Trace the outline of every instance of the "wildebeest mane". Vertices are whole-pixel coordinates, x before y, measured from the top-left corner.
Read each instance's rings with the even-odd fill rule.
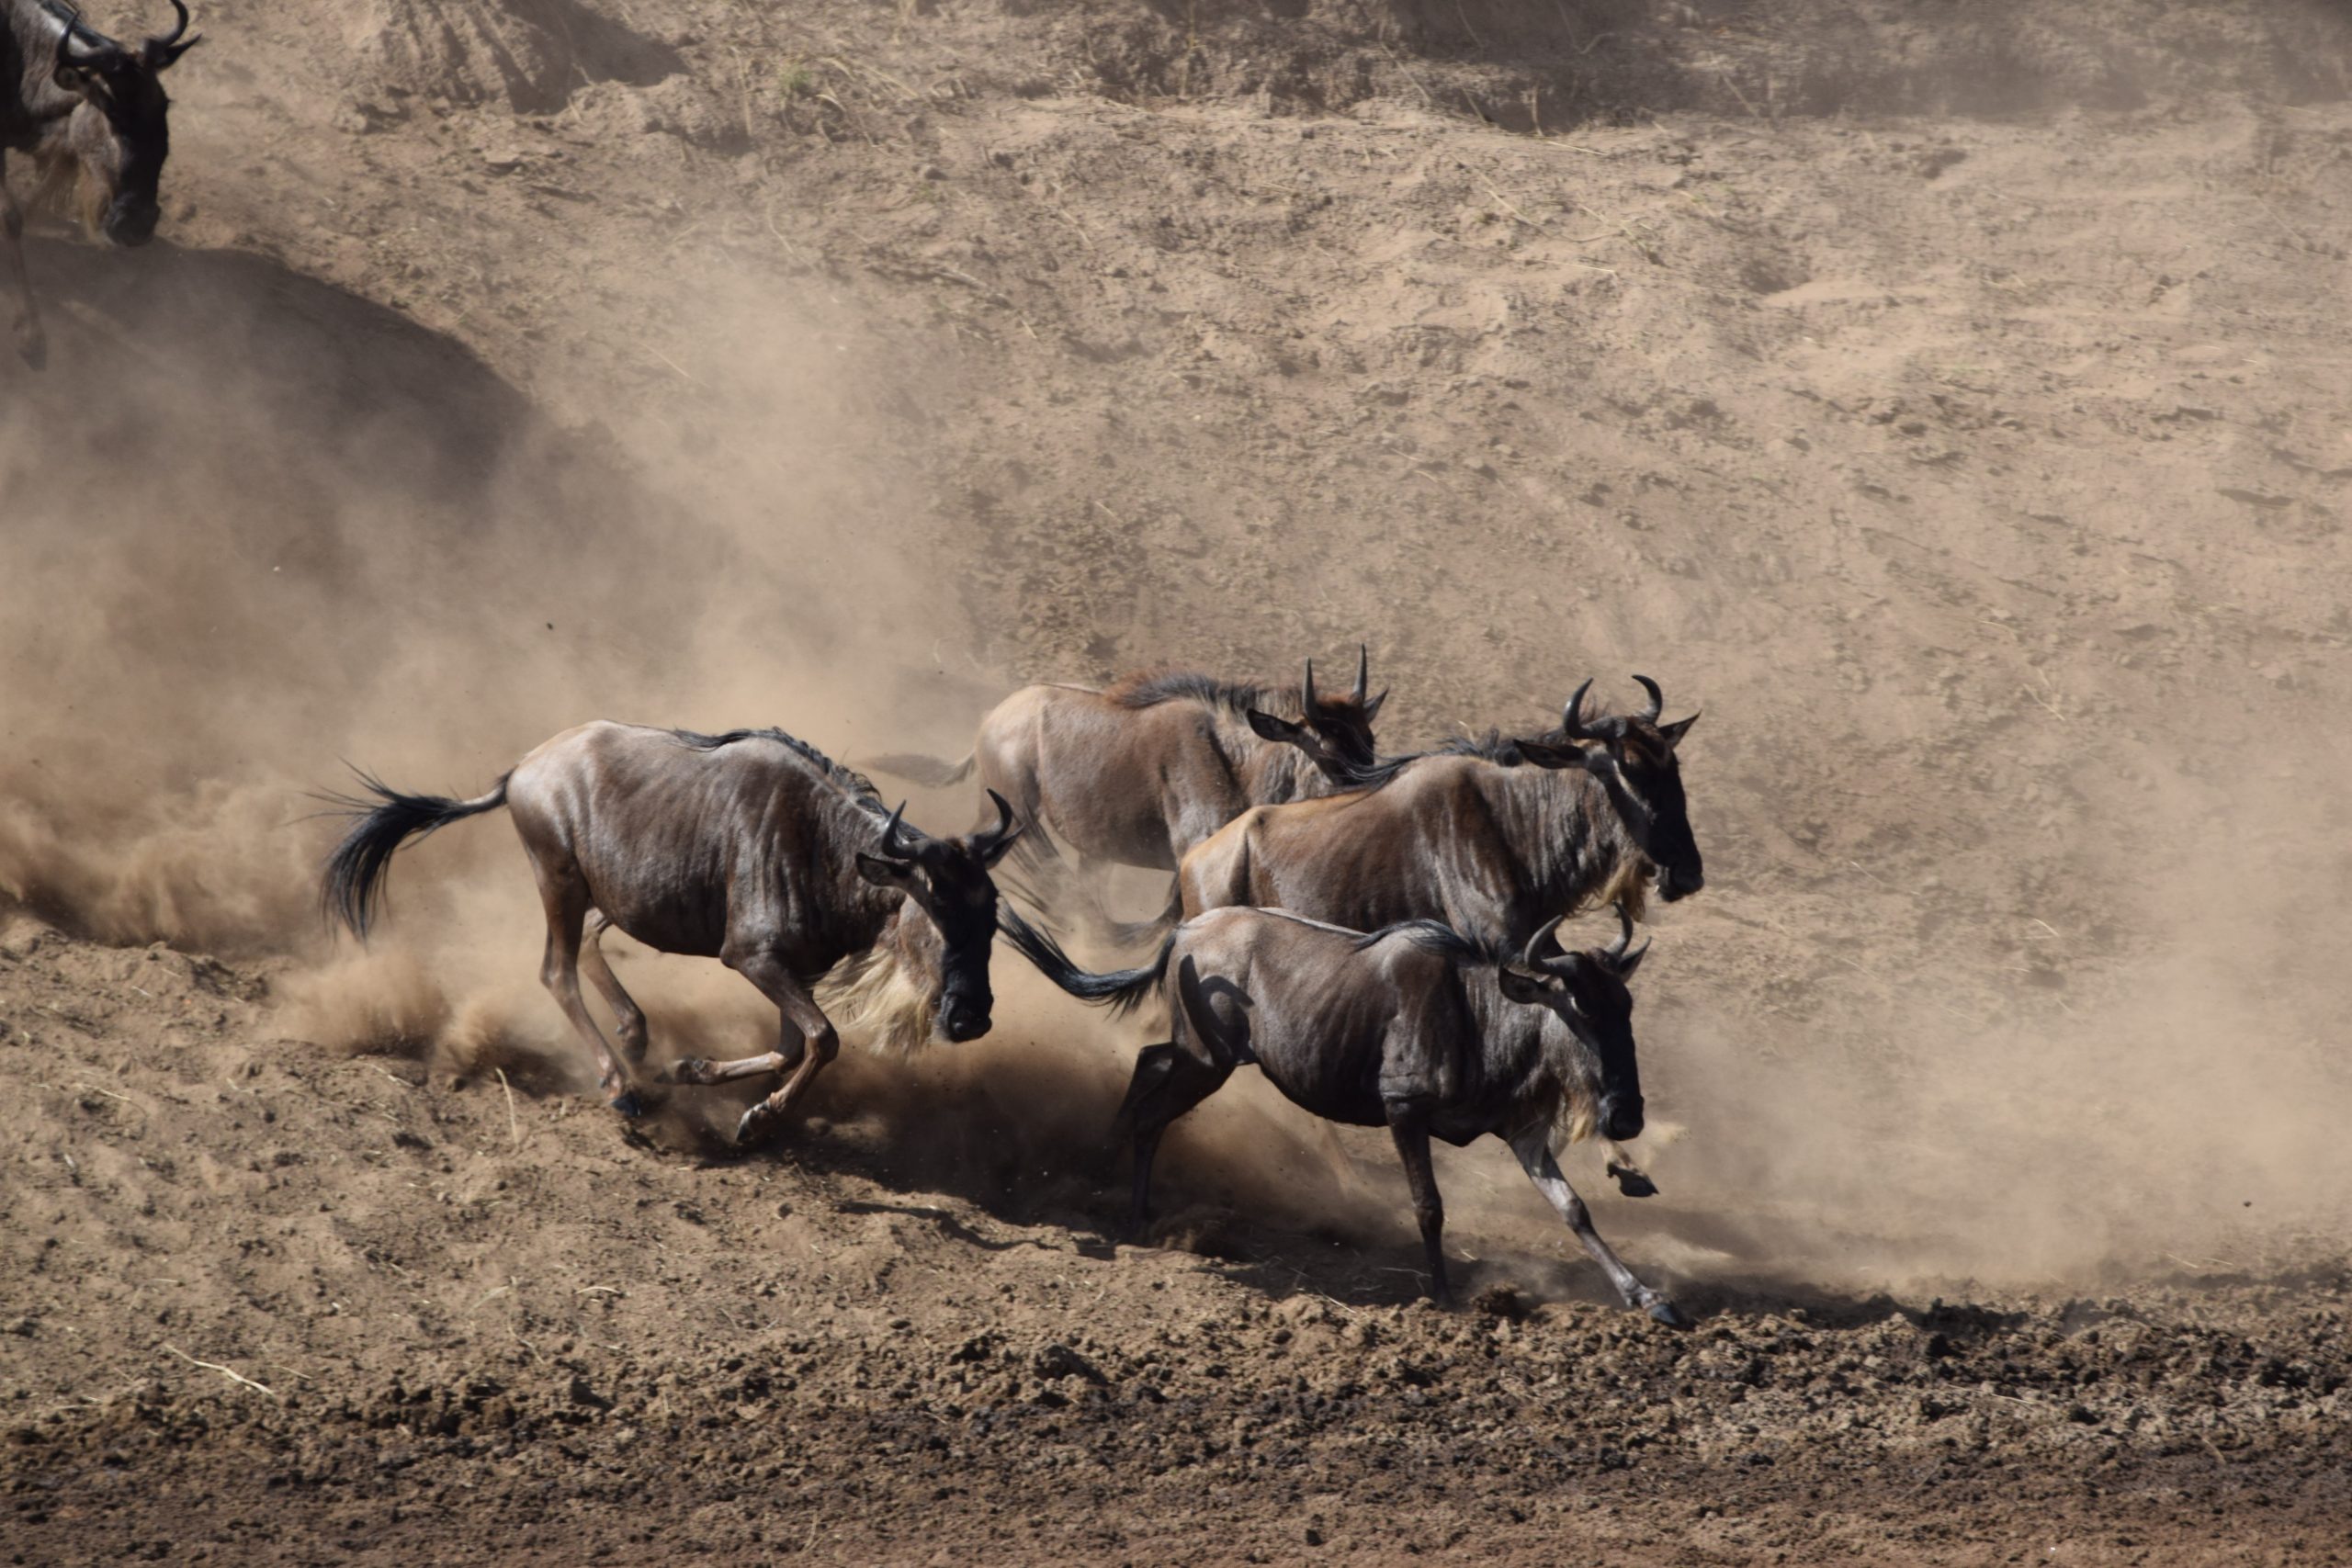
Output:
[[[1468,935],[1438,919],[1421,919],[1398,922],[1358,936],[1352,944],[1354,951],[1365,951],[1393,937],[1408,941],[1420,949],[1444,957],[1458,964],[1503,964],[1511,957],[1499,942]]]
[[[710,751],[747,739],[763,739],[780,743],[808,764],[857,807],[874,816],[887,818],[889,809],[868,777],[831,759],[812,745],[776,728],[736,729],[714,736],[683,729],[671,731],[681,741],[695,750]]]
[[[1351,776],[1351,787],[1363,790],[1377,789],[1394,781],[1414,763],[1431,757],[1468,756],[1508,767],[1524,765],[1527,761],[1519,740],[1492,728],[1482,735],[1453,737],[1427,750],[1382,759],[1372,765],[1355,770]]]
[[[1243,717],[1252,708],[1272,712],[1299,709],[1300,704],[1296,687],[1271,687],[1252,682],[1233,682],[1193,671],[1162,671],[1128,677],[1102,692],[1105,698],[1129,709],[1140,710],[1175,701],[1197,701]]]

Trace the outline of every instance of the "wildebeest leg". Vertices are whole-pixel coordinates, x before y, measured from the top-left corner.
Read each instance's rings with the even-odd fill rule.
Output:
[[[37,316],[22,243],[23,211],[6,184],[6,152],[0,150],[0,241],[6,243],[18,295],[18,303],[14,323],[14,337],[18,353],[31,368],[40,368],[45,361],[45,337]]]
[[[1430,1269],[1431,1298],[1440,1307],[1453,1306],[1442,1249],[1443,1206],[1432,1167],[1427,1108],[1416,1102],[1390,1101],[1385,1107],[1386,1117],[1405,1170]]]
[[[611,926],[611,920],[599,911],[588,923],[580,955],[582,968],[615,1014],[624,1056],[632,1066],[642,1063],[650,1043],[646,1018],[640,1008],[621,986],[601,952],[600,938]]]
[[[549,931],[540,976],[582,1039],[590,1046],[600,1069],[600,1086],[613,1109],[627,1116],[637,1116],[642,1109],[630,1089],[629,1077],[617,1060],[586,1007],[578,982],[584,920],[591,903],[574,867],[553,868],[535,857],[534,868],[537,874]]]
[[[1140,1238],[1148,1216],[1148,1194],[1152,1168],[1159,1141],[1167,1127],[1220,1088],[1233,1069],[1204,1062],[1171,1042],[1147,1046],[1141,1054],[1114,1128],[1132,1129],[1135,1153],[1129,1221],[1130,1234]]]
[[[1658,1321],[1679,1329],[1692,1325],[1664,1294],[1642,1283],[1593,1229],[1586,1206],[1561,1173],[1549,1146],[1548,1129],[1539,1125],[1510,1140],[1511,1145],[1532,1181],[1560,1214],[1590,1257],[1600,1265],[1627,1306],[1642,1308]]]
[[[831,1021],[773,952],[761,951],[743,955],[723,954],[725,961],[742,974],[778,1007],[784,1024],[797,1030],[806,1045],[786,1083],[767,1098],[746,1110],[735,1133],[739,1144],[748,1144],[778,1126],[812,1079],[838,1054],[838,1036]],[[783,1065],[784,1055],[778,1052],[774,1057],[755,1059]]]

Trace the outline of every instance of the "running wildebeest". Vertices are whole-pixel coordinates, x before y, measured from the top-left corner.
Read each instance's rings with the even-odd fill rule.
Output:
[[[129,48],[91,29],[62,0],[0,0],[0,237],[7,250],[19,299],[13,329],[17,351],[35,368],[45,360],[45,337],[35,310],[22,244],[23,211],[6,182],[7,152],[33,155],[42,167],[45,186],[79,172],[85,220],[115,243],[134,247],[151,239],[160,218],[159,181],[168,153],[167,99],[160,75],[200,39],[186,36],[191,16],[181,0],[171,0],[177,17],[174,30]]]
[[[1290,1100],[1328,1122],[1390,1129],[1409,1184],[1437,1303],[1452,1304],[1442,1243],[1442,1208],[1430,1160],[1430,1137],[1463,1146],[1489,1133],[1504,1140],[1628,1305],[1678,1327],[1688,1324],[1665,1295],[1639,1281],[1600,1238],[1553,1156],[1555,1135],[1573,1143],[1598,1128],[1613,1142],[1640,1135],[1644,1114],[1627,983],[1648,948],[1628,951],[1634,921],[1621,908],[1623,931],[1612,946],[1579,953],[1560,951],[1555,918],[1516,954],[1425,919],[1361,933],[1272,909],[1222,908],[1185,921],[1148,966],[1090,975],[1010,908],[1001,917],[1007,939],[1061,989],[1088,1001],[1125,1010],[1160,989],[1170,1010],[1171,1041],[1144,1048],[1118,1115],[1136,1149],[1130,1223],[1139,1232],[1147,1217],[1152,1164],[1163,1131],[1222,1086],[1238,1066],[1254,1063]]]
[[[1102,691],[1065,684],[1031,685],[1004,699],[982,721],[973,751],[957,763],[907,753],[872,759],[872,766],[933,788],[959,783],[978,769],[982,784],[1012,800],[1025,822],[1043,824],[1081,859],[1172,872],[1192,848],[1250,807],[1317,796],[1347,788],[1375,759],[1372,724],[1389,694],[1368,694],[1368,651],[1361,649],[1353,688],[1345,696],[1317,692],[1311,659],[1300,686],[1266,687],[1182,672],[1131,676]]]
[[[887,1013],[899,1044],[970,1041],[989,1032],[992,1004],[989,970],[998,899],[989,871],[1022,831],[1001,795],[997,825],[962,839],[932,839],[887,808],[867,780],[780,730],[742,730],[714,736],[599,721],[564,732],[532,750],[487,794],[464,801],[398,793],[363,773],[361,783],[380,803],[338,797],[359,818],[327,861],[322,893],[326,908],[364,940],[390,858],[406,840],[505,805],[533,863],[549,930],[541,978],[599,1064],[602,1089],[625,1115],[638,1111],[628,1076],[585,1007],[578,981],[582,967],[614,1010],[629,1066],[641,1063],[648,1044],[645,1017],[605,963],[595,938],[607,924],[659,952],[718,958],[759,987],[782,1015],[775,1052],[722,1065],[691,1059],[673,1065],[668,1081],[700,1085],[789,1071],[782,1087],[743,1113],[736,1136],[744,1143],[775,1127],[839,1048],[836,1028],[811,993],[820,978],[850,961],[831,987],[847,1004]]]
[[[1698,716],[1661,724],[1662,696],[1654,682],[1636,676],[1651,699],[1646,710],[1631,716],[1585,718],[1586,681],[1565,706],[1560,729],[1543,739],[1473,742],[1383,765],[1387,780],[1360,792],[1249,810],[1196,848],[1179,868],[1181,912],[1186,919],[1222,906],[1276,908],[1350,929],[1368,931],[1411,919],[1436,919],[1459,931],[1492,931],[1507,943],[1522,941],[1544,921],[1589,903],[1619,903],[1638,917],[1652,874],[1669,902],[1703,887],[1702,862],[1690,826],[1676,750]]]

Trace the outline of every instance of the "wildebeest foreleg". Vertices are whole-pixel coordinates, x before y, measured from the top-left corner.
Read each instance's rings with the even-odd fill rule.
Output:
[[[581,967],[614,1012],[624,1056],[632,1066],[643,1063],[650,1039],[645,1014],[620,984],[601,952],[600,936],[612,926],[610,919],[599,911],[588,924],[580,954]]]
[[[599,1066],[601,1087],[613,1109],[628,1117],[642,1111],[630,1088],[630,1080],[586,1007],[578,983],[583,925],[590,904],[576,876],[540,868],[540,887],[549,929],[540,977],[583,1042],[589,1045]]]
[[[1385,1105],[1386,1117],[1405,1170],[1430,1269],[1431,1299],[1443,1308],[1453,1304],[1442,1250],[1443,1206],[1432,1168],[1427,1108],[1416,1102],[1392,1100]]]
[[[20,355],[30,367],[39,369],[45,362],[45,337],[36,313],[27,265],[22,247],[23,211],[6,182],[6,152],[0,152],[0,243],[5,243],[18,296],[18,303],[14,323],[15,344]]]
[[[1150,1178],[1159,1141],[1167,1127],[1224,1085],[1232,1069],[1205,1063],[1171,1042],[1147,1046],[1139,1055],[1127,1094],[1118,1114],[1117,1125],[1133,1129],[1135,1153],[1129,1221],[1130,1234],[1139,1238],[1148,1221]]]
[[[817,1074],[838,1054],[838,1036],[831,1022],[774,953],[763,951],[745,955],[723,954],[729,964],[762,990],[779,1009],[784,1024],[798,1031],[806,1048],[784,1085],[767,1098],[747,1109],[738,1124],[737,1143],[749,1144],[777,1127]],[[773,1059],[780,1065],[785,1059],[780,1052]]]
[[[1664,1294],[1642,1283],[1598,1235],[1591,1224],[1586,1205],[1566,1181],[1550,1150],[1547,1127],[1538,1125],[1512,1139],[1510,1145],[1533,1185],[1557,1211],[1590,1257],[1600,1266],[1626,1305],[1644,1309],[1655,1319],[1674,1327],[1686,1328],[1692,1325]]]

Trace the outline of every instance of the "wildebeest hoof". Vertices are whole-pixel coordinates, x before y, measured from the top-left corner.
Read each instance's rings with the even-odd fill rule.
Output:
[[[1609,1175],[1614,1179],[1623,1196],[1637,1199],[1657,1195],[1659,1190],[1646,1174],[1637,1169],[1611,1162],[1606,1168]]]
[[[683,1085],[700,1085],[711,1082],[711,1064],[704,1058],[683,1058],[663,1068],[657,1076],[657,1082]]]
[[[1670,1300],[1661,1297],[1647,1303],[1646,1310],[1649,1315],[1661,1324],[1679,1330],[1688,1330],[1694,1326],[1693,1322],[1679,1310]]]
[[[739,1122],[735,1135],[738,1145],[749,1146],[763,1140],[773,1129],[777,1118],[763,1100],[747,1109]]]
[[[608,1107],[625,1119],[635,1120],[643,1116],[650,1108],[646,1101],[633,1089],[626,1089],[608,1100]]]

